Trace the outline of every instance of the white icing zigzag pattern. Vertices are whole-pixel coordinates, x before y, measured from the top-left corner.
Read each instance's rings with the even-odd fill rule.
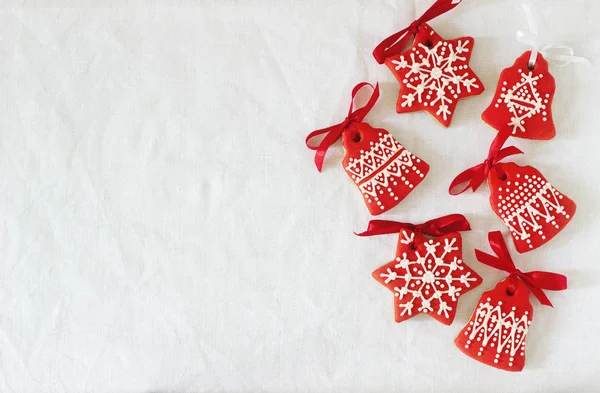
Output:
[[[570,216],[559,202],[564,197],[544,179],[537,175],[530,176],[525,174],[523,182],[515,181],[510,189],[511,182],[507,181],[504,190],[501,186],[499,190],[505,196],[499,195],[497,205],[501,213],[501,217],[515,238],[526,241],[529,248],[533,248],[531,237],[536,234],[545,240],[544,225],[550,225],[559,230],[559,225],[556,221],[556,214],[563,214],[568,220]],[[518,173],[517,178],[522,177]]]
[[[413,50],[408,61],[402,56],[397,60],[392,61],[396,70],[409,69],[403,82],[410,91],[408,94],[402,95],[403,101],[401,105],[411,107],[415,100],[427,106],[437,106],[436,116],[442,115],[445,121],[451,113],[448,105],[457,99],[463,88],[470,92],[472,88],[478,88],[475,78],[469,78],[467,58],[460,55],[469,51],[469,40],[459,40],[457,46],[445,41],[441,41],[431,48],[419,43]]]
[[[489,348],[496,351],[494,363],[498,363],[502,354],[509,356],[508,362],[508,366],[512,368],[515,355],[525,356],[525,339],[530,323],[527,310],[521,317],[517,317],[515,313],[516,309],[515,307],[508,313],[502,311],[502,301],[498,301],[497,305],[490,304],[491,298],[488,297],[485,303],[480,303],[476,312],[474,321],[470,322],[464,334],[469,336],[464,348],[469,348],[470,345],[474,345],[479,346],[478,356],[482,356],[483,352]]]
[[[381,272],[380,277],[385,278],[386,284],[396,280],[405,282],[394,287],[395,294],[400,300],[409,294],[410,300],[399,305],[402,309],[401,315],[412,315],[413,304],[415,299],[421,299],[421,305],[417,311],[426,313],[435,311],[438,315],[444,314],[449,319],[448,311],[452,310],[443,297],[456,301],[464,287],[470,287],[470,282],[477,281],[477,277],[471,277],[471,272],[459,273],[464,269],[462,260],[456,257],[451,261],[447,262],[443,259],[451,252],[459,249],[453,245],[458,241],[456,237],[444,239],[443,251],[438,255],[438,248],[442,243],[431,240],[425,243],[426,254],[422,257],[417,250],[409,260],[406,252],[400,257],[395,258],[397,263],[394,267],[401,270],[402,275],[388,267],[386,274]],[[409,236],[405,231],[401,231],[401,243],[410,244],[414,239],[414,233]],[[456,286],[459,283],[463,285]]]
[[[378,133],[379,139],[376,143],[372,142],[370,150],[361,152],[361,157],[357,159],[351,158],[346,168],[368,203],[377,203],[383,211],[385,208],[377,195],[387,193],[397,201],[399,197],[395,195],[391,187],[396,186],[401,182],[410,189],[414,188],[414,184],[406,176],[411,170],[422,178],[426,176],[413,164],[422,162],[419,158],[412,154],[389,134]]]
[[[516,134],[519,131],[525,132],[525,128],[524,124],[526,119],[541,114],[543,122],[547,121],[546,105],[548,104],[550,95],[547,93],[543,99],[536,88],[539,79],[543,78],[544,74],[540,74],[534,77],[530,71],[527,75],[520,68],[518,71],[522,77],[519,83],[516,84],[507,90],[507,81],[503,82],[502,93],[495,106],[497,109],[503,102],[507,108],[513,115],[508,125],[513,127],[512,134]]]

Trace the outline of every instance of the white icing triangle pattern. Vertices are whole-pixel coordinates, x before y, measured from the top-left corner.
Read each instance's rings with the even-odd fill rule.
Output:
[[[409,174],[413,173],[420,178],[424,178],[425,174],[417,166],[422,160],[407,150],[394,138],[388,133],[379,133],[377,142],[370,142],[370,150],[361,152],[360,158],[350,158],[346,169],[360,190],[367,204],[376,203],[382,211],[385,207],[380,197],[387,194],[395,201],[399,201],[402,196],[398,194],[397,186],[412,190],[415,185],[409,178]]]
[[[487,350],[492,350],[496,352],[494,362],[498,363],[501,358],[508,356],[508,365],[513,366],[514,356],[525,356],[525,340],[531,320],[529,320],[527,310],[520,318],[515,315],[516,308],[513,306],[511,311],[507,313],[502,309],[502,301],[498,301],[497,304],[491,304],[491,298],[487,297],[486,302],[479,303],[474,320],[470,322],[464,334],[469,336],[464,348],[469,348],[470,344],[479,347],[478,356],[482,356],[483,352]]]
[[[531,240],[532,236],[538,236],[543,240],[547,239],[543,228],[549,225],[559,230],[560,227],[556,220],[558,214],[563,215],[569,220],[570,216],[559,201],[564,197],[550,183],[540,176],[532,175],[523,175],[517,174],[517,181],[513,182],[507,181],[505,187],[499,187],[499,192],[497,205],[500,212],[500,216],[515,238],[526,241],[530,249],[534,247]]]
[[[546,108],[549,102],[550,94],[546,94],[543,98],[537,88],[538,81],[545,76],[541,74],[534,76],[532,72],[525,73],[520,68],[518,71],[521,75],[521,80],[513,86],[509,88],[506,81],[503,82],[502,92],[495,105],[496,109],[501,105],[505,105],[512,115],[511,119],[508,125],[512,127],[512,135],[516,134],[518,131],[525,132],[526,130],[525,125],[526,119],[541,115],[544,122],[548,120]]]

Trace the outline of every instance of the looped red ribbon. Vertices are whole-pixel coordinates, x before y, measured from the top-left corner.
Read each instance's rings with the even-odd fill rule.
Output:
[[[462,214],[453,214],[430,220],[422,224],[415,224],[383,220],[370,220],[367,230],[361,233],[354,233],[358,236],[371,236],[394,233],[398,233],[403,229],[407,229],[415,232],[419,232],[431,236],[442,236],[449,233],[460,231],[467,231],[471,229],[468,221]]]
[[[352,99],[347,117],[341,123],[325,128],[313,131],[307,137],[305,141],[307,147],[312,150],[316,150],[314,161],[320,173],[321,172],[326,152],[330,146],[338,140],[342,134],[351,124],[362,121],[374,105],[379,97],[379,88],[378,83],[374,86],[367,82],[363,82],[356,85],[352,91]],[[353,111],[354,99],[360,89],[366,86],[373,88],[373,92],[367,104]],[[322,134],[327,134],[318,146],[312,146],[308,143],[311,139]]]
[[[516,277],[522,280],[537,299],[544,305],[553,307],[551,303],[542,289],[551,290],[563,290],[567,289],[567,277],[560,274],[540,271],[524,272],[516,268],[514,263],[511,258],[501,232],[495,231],[488,234],[488,238],[490,245],[496,256],[491,255],[476,249],[475,252],[477,260],[491,267],[508,272],[510,276]]]
[[[415,20],[406,28],[390,36],[382,41],[373,51],[373,55],[379,64],[383,64],[386,58],[393,56],[402,52],[408,42],[409,39],[417,33],[419,26],[456,7],[463,0],[437,0],[423,15]]]
[[[462,193],[470,188],[475,192],[487,177],[491,169],[500,161],[509,156],[524,153],[514,146],[502,148],[510,134],[502,133],[498,133],[491,145],[486,160],[482,163],[466,170],[459,174],[450,184],[448,192],[452,195],[457,195]],[[464,188],[456,188],[464,184]]]

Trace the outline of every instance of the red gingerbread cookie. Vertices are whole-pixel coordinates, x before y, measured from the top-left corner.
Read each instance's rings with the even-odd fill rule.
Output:
[[[490,190],[490,203],[493,210],[503,221],[510,231],[517,250],[522,253],[532,250],[543,245],[559,233],[571,220],[576,210],[576,206],[573,201],[553,187],[542,175],[538,170],[530,166],[521,166],[510,162],[496,164],[493,171],[488,178],[488,183]]]
[[[460,332],[454,341],[458,348],[467,355],[490,366],[509,371],[520,371],[524,368],[525,360],[525,341],[533,316],[533,309],[529,300],[530,291],[520,280],[510,277],[498,283],[494,289],[483,293],[476,308],[467,324]]]
[[[456,232],[432,239],[428,239],[421,233],[405,229],[401,229],[395,259],[371,273],[375,279],[394,293],[395,322],[401,322],[421,313],[427,314],[444,324],[450,325],[454,319],[456,313],[458,298],[481,283],[482,279],[478,274],[465,264],[462,258],[462,242],[461,235]]]
[[[354,123],[343,134],[343,145],[346,152],[343,162],[344,168],[361,192],[368,209],[372,215],[378,215],[394,207],[408,195],[424,178],[429,170],[429,165],[407,150],[384,129],[376,129],[365,123]]]
[[[501,133],[507,133],[512,136],[522,138],[540,140],[552,139],[556,133],[551,110],[552,101],[555,91],[555,82],[548,70],[548,63],[539,52],[533,66],[528,65],[532,51],[527,51],[518,58],[512,66],[503,70],[500,76],[495,94],[491,103],[482,114],[482,120]]]
[[[443,125],[449,126],[457,104],[460,99],[480,94],[484,91],[483,84],[471,69],[469,63],[475,39],[471,37],[463,37],[451,40],[443,40],[428,24],[424,23],[418,27],[412,48],[398,55],[389,57],[384,61],[400,83],[400,92],[396,107],[398,113],[411,112],[421,110],[427,111]]]

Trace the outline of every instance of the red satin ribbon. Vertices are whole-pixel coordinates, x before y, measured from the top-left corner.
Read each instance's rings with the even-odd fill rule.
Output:
[[[373,55],[379,64],[383,64],[388,57],[401,53],[404,49],[409,39],[417,33],[419,26],[456,7],[463,0],[437,0],[422,16],[415,20],[406,28],[390,36],[382,41],[374,50]]]
[[[462,193],[470,188],[474,191],[476,191],[487,177],[491,169],[500,161],[509,156],[517,154],[522,154],[523,152],[514,146],[503,148],[502,147],[508,138],[510,134],[502,133],[498,133],[490,147],[487,159],[483,163],[470,168],[459,174],[450,184],[448,192],[452,195],[457,195]],[[456,189],[459,185],[464,185],[464,187],[457,190]]]
[[[415,224],[391,221],[383,220],[370,220],[367,230],[361,233],[354,233],[358,236],[372,236],[384,234],[397,233],[404,229],[423,233],[430,236],[442,236],[449,233],[460,231],[466,231],[471,229],[468,221],[462,214],[453,214],[430,220],[422,224]]]
[[[504,239],[500,231],[495,231],[488,234],[488,238],[490,245],[496,256],[488,254],[476,249],[475,251],[476,257],[479,261],[491,267],[508,272],[513,277],[517,277],[523,281],[529,289],[540,302],[541,304],[553,307],[550,301],[543,291],[543,289],[550,290],[563,290],[567,289],[567,277],[563,275],[555,273],[539,271],[534,271],[525,273],[516,268],[510,256]]]
[[[361,122],[372,108],[379,97],[379,88],[378,83],[374,86],[366,82],[362,82],[355,86],[352,92],[352,101],[346,118],[341,123],[325,128],[313,131],[307,137],[305,142],[307,147],[312,150],[316,150],[314,161],[320,173],[321,172],[326,152],[329,147],[339,139],[344,131],[352,124],[357,122]],[[369,100],[366,105],[353,111],[354,99],[360,89],[366,86],[373,88],[373,92]],[[310,139],[323,134],[327,134],[318,146],[311,146],[309,143]]]

